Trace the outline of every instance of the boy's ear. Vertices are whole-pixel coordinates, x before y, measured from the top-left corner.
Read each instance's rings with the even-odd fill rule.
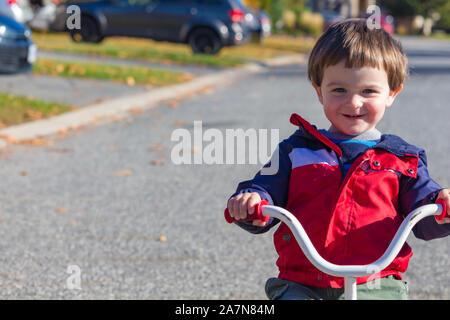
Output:
[[[321,87],[317,85],[314,81],[311,81],[312,85],[314,88],[317,94],[319,100],[322,105],[323,103],[323,96],[321,91]]]
[[[403,89],[403,85],[401,84],[396,90],[392,91],[390,91],[387,102],[386,107],[390,107],[393,103],[398,93]]]

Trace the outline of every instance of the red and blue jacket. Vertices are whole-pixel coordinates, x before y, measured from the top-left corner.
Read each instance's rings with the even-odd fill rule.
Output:
[[[300,126],[296,132],[278,145],[278,170],[276,174],[268,175],[258,172],[254,178],[240,183],[235,194],[243,192],[258,192],[262,198],[271,204],[285,208],[298,218],[320,255],[332,263],[344,265],[362,265],[372,263],[384,253],[406,215],[418,206],[435,202],[441,187],[429,177],[425,151],[408,143],[394,135],[383,134],[376,145],[357,156],[347,173],[344,173],[341,149],[309,123],[298,115],[293,113],[290,120],[292,124]],[[344,286],[343,278],[328,275],[320,271],[312,265],[303,253],[288,227],[282,222],[274,234],[274,245],[279,256],[276,263],[279,269],[279,278],[298,282],[309,286],[340,288]],[[412,254],[411,248],[405,243],[398,255],[388,267],[374,275],[357,279],[358,284],[390,275],[401,279],[400,273],[405,272]],[[432,216],[421,221],[412,229],[416,237],[427,240],[446,236],[450,234],[450,224],[438,225]],[[247,222],[237,222],[236,224],[252,233],[263,233],[279,223],[279,219],[272,219],[265,227],[254,226]]]

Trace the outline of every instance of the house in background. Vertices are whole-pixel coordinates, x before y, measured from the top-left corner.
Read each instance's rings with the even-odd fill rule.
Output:
[[[333,12],[343,17],[357,17],[366,12],[368,6],[376,4],[376,0],[310,0],[307,5],[315,12]]]

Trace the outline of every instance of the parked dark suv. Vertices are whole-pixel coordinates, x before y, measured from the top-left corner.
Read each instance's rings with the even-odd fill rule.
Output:
[[[33,41],[31,41],[31,30],[24,25],[4,15],[0,15],[0,74],[16,73],[17,72],[27,72],[31,71],[32,65],[36,59],[37,53],[37,48]]]
[[[258,20],[251,10],[244,5],[240,0],[101,0],[85,2],[68,2],[58,7],[55,20],[52,25],[52,29],[69,31],[74,41],[100,42],[107,36],[125,36],[149,38],[160,41],[186,43],[190,45],[194,53],[204,53],[215,54],[223,47],[245,43],[250,38],[251,32],[259,29]],[[80,8],[81,16],[81,28],[69,30],[66,25],[67,17],[66,8],[71,5],[76,5]]]

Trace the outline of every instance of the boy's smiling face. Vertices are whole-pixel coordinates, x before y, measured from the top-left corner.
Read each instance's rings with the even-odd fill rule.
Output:
[[[350,135],[357,135],[373,129],[382,118],[387,107],[391,106],[396,96],[402,88],[401,86],[393,92],[389,87],[387,74],[384,70],[366,66],[362,67],[345,68],[345,60],[341,60],[338,64],[326,67],[323,74],[321,86],[319,88],[313,81],[313,85],[324,108],[325,115],[332,124],[331,130],[341,132]]]

